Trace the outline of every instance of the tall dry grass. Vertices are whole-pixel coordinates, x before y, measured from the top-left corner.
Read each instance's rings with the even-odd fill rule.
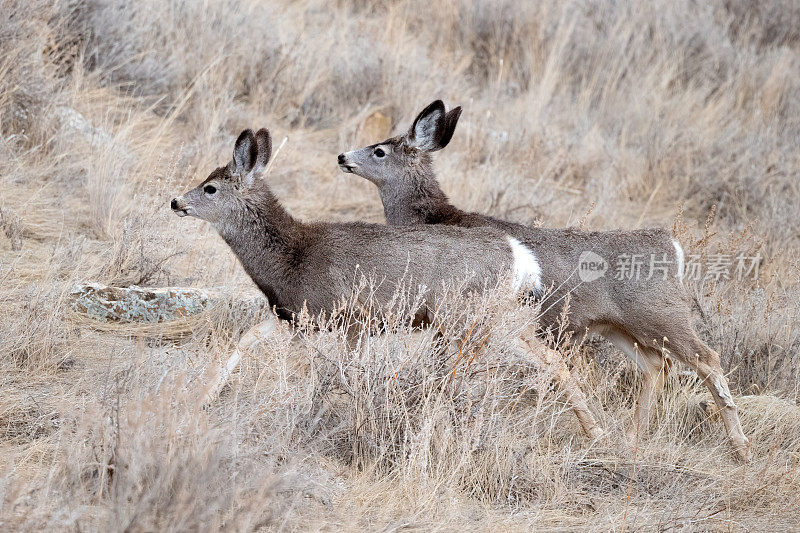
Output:
[[[178,2],[91,0],[5,1],[0,12],[0,346],[0,528],[72,530],[322,529],[413,530],[514,529],[788,529],[799,526],[800,387],[800,241],[793,222],[800,217],[800,12],[794,2],[537,2],[418,1]],[[458,205],[523,222],[591,228],[673,226],[692,253],[762,254],[759,279],[693,283],[698,331],[723,356],[756,457],[749,467],[733,462],[708,398],[693,376],[672,374],[649,433],[632,452],[621,447],[622,430],[630,421],[637,374],[610,346],[594,340],[567,353],[609,435],[603,443],[587,443],[559,395],[508,342],[518,327],[536,319],[491,298],[447,300],[440,311],[441,335],[405,331],[402,311],[395,313],[398,326],[382,337],[362,334],[353,352],[335,323],[320,332],[284,330],[246,359],[220,403],[204,411],[199,392],[241,334],[263,311],[244,312],[235,302],[252,287],[230,253],[206,224],[173,218],[167,200],[228,158],[234,136],[244,127],[268,126],[278,140],[288,135],[269,178],[287,208],[304,219],[383,220],[375,187],[335,168],[336,153],[377,139],[360,139],[362,119],[379,109],[398,130],[434,97],[465,108],[455,139],[436,159],[443,186]],[[95,328],[69,315],[67,292],[78,281],[222,288],[232,302],[189,323],[139,328]],[[461,343],[472,323],[489,324],[490,335]]]

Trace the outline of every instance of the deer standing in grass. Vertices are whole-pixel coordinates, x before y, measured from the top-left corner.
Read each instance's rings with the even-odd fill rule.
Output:
[[[564,307],[569,301],[567,330],[576,333],[579,338],[588,333],[600,333],[634,361],[643,373],[643,381],[628,439],[633,442],[649,425],[651,406],[661,389],[672,357],[695,370],[710,391],[718,407],[730,441],[741,458],[749,461],[750,444],[742,430],[736,407],[720,364],[720,356],[699,338],[692,327],[690,299],[682,283],[684,256],[681,245],[664,229],[591,232],[525,226],[477,213],[466,212],[452,205],[440,187],[433,168],[431,153],[444,148],[450,141],[461,113],[460,106],[446,112],[443,102],[437,100],[424,109],[416,118],[407,133],[364,148],[340,154],[337,159],[341,169],[367,179],[378,187],[388,225],[398,226],[430,225],[497,228],[514,237],[533,253],[541,269],[542,284],[548,289],[542,303],[541,325],[556,330]],[[613,260],[630,259],[630,275],[600,272]],[[633,270],[635,257],[649,259],[638,272]]]
[[[412,283],[422,291],[422,308],[413,310],[416,325],[425,325],[431,318],[427,303],[446,283],[466,281],[465,291],[483,291],[486,283],[501,282],[507,274],[513,275],[512,290],[524,296],[541,289],[539,266],[528,249],[502,231],[493,228],[471,229],[441,226],[394,227],[367,223],[303,223],[292,217],[279,203],[262,176],[271,155],[271,137],[265,128],[255,133],[247,129],[238,136],[230,163],[213,171],[201,184],[171,201],[171,208],[179,216],[193,216],[210,222],[237,256],[245,270],[267,298],[279,318],[288,320],[305,309],[314,317],[321,312],[334,313],[341,301],[353,292],[354,283],[361,276],[379,280],[367,295],[359,296],[354,305],[380,318],[381,310],[395,299],[399,283]],[[582,394],[559,355],[541,343],[530,330],[518,340],[517,347],[531,354],[540,368],[553,374],[587,434],[595,439],[603,435]],[[213,398],[236,367],[244,351],[272,333],[275,320],[269,320],[254,327],[243,336],[221,375],[207,393],[206,400]]]

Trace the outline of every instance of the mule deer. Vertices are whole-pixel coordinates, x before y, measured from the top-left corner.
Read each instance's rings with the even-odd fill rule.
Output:
[[[541,325],[556,329],[564,306],[569,300],[568,329],[580,337],[588,333],[599,333],[614,344],[637,364],[643,373],[643,383],[628,438],[634,439],[649,426],[651,404],[662,386],[673,357],[695,370],[709,389],[719,408],[729,438],[735,450],[746,461],[749,457],[749,442],[743,433],[735,405],[721,367],[719,355],[702,341],[692,328],[690,300],[682,282],[684,255],[680,244],[663,229],[587,232],[571,229],[552,229],[526,226],[477,213],[466,212],[452,205],[440,187],[433,168],[431,153],[446,147],[451,139],[461,113],[459,106],[446,113],[444,103],[438,99],[425,108],[416,118],[407,133],[364,148],[340,154],[337,159],[341,169],[367,179],[378,187],[388,225],[424,224],[469,227],[495,227],[514,237],[534,254],[541,267],[542,284],[550,289],[542,303]],[[629,275],[606,273],[610,261],[616,259]]]
[[[497,281],[510,270],[513,275],[514,290],[526,294],[540,290],[539,267],[529,250],[516,240],[493,228],[471,230],[454,227],[398,227],[361,223],[303,223],[292,217],[281,205],[261,176],[271,156],[271,138],[266,128],[254,133],[247,129],[238,136],[230,163],[213,171],[200,185],[171,201],[171,209],[180,216],[190,215],[210,222],[237,256],[245,270],[267,298],[279,318],[289,320],[304,309],[313,317],[324,311],[332,314],[339,301],[351,291],[358,275],[373,276],[381,281],[370,291],[369,300],[356,303],[379,315],[381,307],[392,301],[399,283],[411,281],[422,290],[423,303],[434,295],[433,290],[448,281],[466,280],[466,290],[481,291],[486,282]],[[602,432],[587,406],[585,398],[560,358],[529,331],[519,340],[525,350],[531,353],[542,369],[552,372],[587,434],[596,439]],[[272,334],[273,322],[265,321],[244,335],[208,396],[214,396],[238,363],[243,353],[262,337]],[[418,325],[425,325],[430,310],[424,306],[414,311]]]

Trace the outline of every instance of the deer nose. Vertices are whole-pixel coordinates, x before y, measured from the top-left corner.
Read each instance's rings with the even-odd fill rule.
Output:
[[[345,162],[345,157],[344,153],[342,153],[338,155],[338,163],[340,164],[344,164]]]
[[[173,198],[170,203],[170,206],[172,210],[176,210],[178,209],[178,205],[177,200],[176,198]]]

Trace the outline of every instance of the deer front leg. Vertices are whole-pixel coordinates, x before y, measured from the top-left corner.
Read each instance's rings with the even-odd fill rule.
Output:
[[[564,393],[567,401],[576,416],[584,431],[590,438],[596,441],[602,438],[603,432],[594,416],[589,409],[585,396],[579,385],[570,372],[560,353],[548,347],[531,332],[526,332],[521,338],[529,353],[532,354],[541,370],[549,372],[559,387]]]
[[[203,405],[207,405],[215,400],[240,362],[243,354],[254,348],[257,343],[274,334],[277,328],[277,320],[274,316],[270,316],[265,320],[250,328],[240,339],[236,347],[221,371],[212,382],[211,386],[206,391],[203,401]]]

